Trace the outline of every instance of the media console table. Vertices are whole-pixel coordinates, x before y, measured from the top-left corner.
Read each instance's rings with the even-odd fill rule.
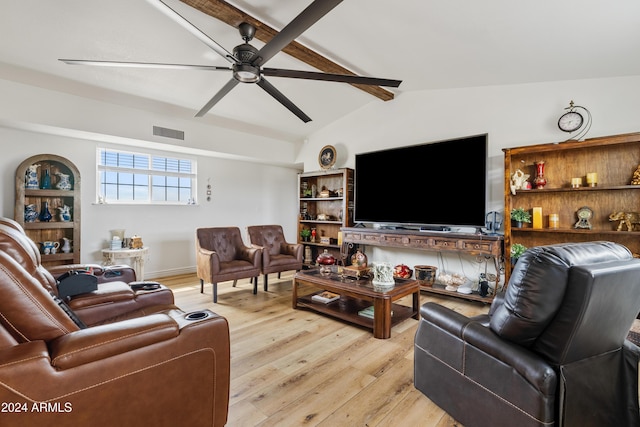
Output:
[[[496,269],[496,288],[500,281],[500,263],[503,258],[503,236],[461,233],[435,232],[411,230],[397,230],[350,227],[341,228],[343,245],[368,245],[412,249],[439,252],[457,252],[492,258]],[[421,290],[428,292],[488,303],[493,300],[494,295],[482,297],[475,291],[471,294],[464,294],[453,291],[447,291],[443,285],[434,284],[432,287],[421,285]]]

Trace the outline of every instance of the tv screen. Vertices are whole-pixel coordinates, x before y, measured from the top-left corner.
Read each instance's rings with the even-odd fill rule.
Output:
[[[487,134],[357,154],[355,158],[355,223],[377,223],[384,226],[409,226],[442,229],[446,227],[483,227],[485,223],[487,176]]]

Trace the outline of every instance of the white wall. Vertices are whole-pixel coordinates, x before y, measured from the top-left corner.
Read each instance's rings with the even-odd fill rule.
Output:
[[[198,163],[198,206],[160,206],[102,205],[96,204],[96,146],[109,146],[122,149],[119,145],[101,143],[88,139],[81,139],[9,128],[0,126],[0,170],[2,174],[0,212],[3,216],[14,218],[14,185],[16,168],[25,159],[36,154],[50,153],[62,156],[73,162],[79,169],[82,180],[82,219],[81,230],[82,240],[81,261],[86,262],[101,262],[102,258],[100,250],[106,247],[112,229],[125,229],[127,236],[139,234],[150,251],[145,267],[146,278],[150,278],[195,271],[195,228],[203,226],[240,226],[247,243],[245,227],[252,224],[278,223],[284,227],[287,239],[293,242],[296,238],[297,186],[297,170],[292,167],[284,167],[205,156],[196,156]],[[205,194],[208,181],[212,186],[212,201],[207,203]]]
[[[623,78],[556,82],[533,84],[404,93],[391,102],[374,101],[358,111],[310,136],[301,151],[297,160],[304,163],[304,170],[317,170],[317,155],[322,146],[332,143],[338,151],[337,167],[353,167],[356,153],[485,133],[489,135],[489,181],[488,210],[503,210],[503,157],[502,148],[567,140],[569,136],[557,129],[557,120],[571,100],[589,110],[593,117],[593,124],[586,138],[607,135],[640,131],[638,116],[640,108],[640,76]],[[484,268],[484,264],[471,260],[459,260],[454,256],[443,262],[430,253],[423,252],[368,248],[370,259],[395,263],[440,265],[452,270],[457,266],[469,276],[477,277],[473,271]],[[443,179],[449,174],[465,172],[456,169],[455,159],[443,159],[425,166],[425,177]],[[394,190],[405,194],[407,202],[397,207],[400,209],[432,208],[427,202],[417,203],[412,196],[415,188],[408,187]],[[460,197],[464,197],[465,188],[460,188]]]

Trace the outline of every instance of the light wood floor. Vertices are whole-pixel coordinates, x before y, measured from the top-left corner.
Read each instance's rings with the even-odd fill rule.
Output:
[[[212,303],[212,285],[205,285],[205,293],[200,295],[200,283],[194,274],[157,279],[174,290],[176,305],[186,311],[208,308],[226,317],[230,326],[231,348],[231,385],[228,426],[367,426],[440,427],[460,425],[413,387],[413,341],[418,321],[409,319],[393,327],[391,339],[383,340],[373,338],[371,331],[305,310],[293,310],[291,303],[292,272],[283,274],[279,281],[276,275],[269,275],[269,292],[263,292],[261,276],[257,295],[251,294],[252,286],[248,280],[239,281],[235,289],[230,282],[218,284],[218,304]],[[487,312],[488,306],[480,303],[422,293],[421,302],[436,301],[468,316]],[[399,301],[410,307],[410,298]]]

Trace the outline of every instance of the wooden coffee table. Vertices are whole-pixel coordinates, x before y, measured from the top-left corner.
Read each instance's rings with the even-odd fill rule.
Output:
[[[373,289],[372,280],[344,277],[335,270],[330,275],[322,275],[318,269],[311,269],[298,272],[294,277],[292,295],[292,305],[294,309],[304,308],[335,317],[345,321],[372,329],[374,337],[384,339],[391,337],[391,327],[411,317],[419,320],[419,305],[420,289],[418,280],[408,279],[395,279],[396,283],[395,287],[385,292],[379,292]],[[340,299],[326,304],[311,300],[312,296],[321,292],[325,290],[340,294]],[[310,294],[299,296],[298,289],[300,285],[307,285],[320,290]],[[374,306],[374,318],[372,319],[359,315],[359,311],[370,306]],[[412,294],[412,307],[396,304],[392,302]]]

